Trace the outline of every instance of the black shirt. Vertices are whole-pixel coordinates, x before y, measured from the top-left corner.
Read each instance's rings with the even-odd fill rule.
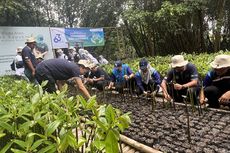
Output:
[[[25,46],[22,51],[22,57],[25,68],[29,69],[28,68],[28,65],[26,64],[26,60],[30,60],[31,61],[33,66],[34,66],[35,69],[37,62],[37,61],[34,54],[33,53],[30,47],[26,46]]]
[[[91,71],[89,75],[89,78],[97,78],[104,77],[105,80],[109,80],[109,75],[101,68],[99,66],[95,72]]]
[[[64,59],[51,59],[43,61],[42,62],[38,64],[36,69],[36,73],[48,73],[56,80],[67,80],[73,77],[80,77],[80,69],[78,65],[72,62],[70,62]]]
[[[168,72],[167,77],[168,78],[165,78],[167,82],[174,81],[177,83],[181,84],[185,84],[193,80],[198,80],[198,73],[196,68],[193,64],[189,63],[188,63],[185,70],[181,72],[178,72],[174,69],[172,69]]]

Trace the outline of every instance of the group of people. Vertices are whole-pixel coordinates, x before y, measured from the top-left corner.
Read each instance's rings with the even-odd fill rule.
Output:
[[[203,103],[208,98],[209,107],[219,108],[221,103],[225,103],[230,101],[230,55],[218,55],[211,64],[212,70],[207,73],[202,85],[195,65],[189,62],[181,55],[176,55],[172,57],[170,65],[171,67],[167,74],[162,80],[157,70],[153,68],[145,58],[141,59],[139,63],[139,69],[135,74],[128,65],[119,60],[115,62],[114,67],[111,74],[109,74],[99,66],[97,62],[86,58],[85,59],[81,59],[77,62],[72,62],[63,58],[58,58],[41,61],[38,61],[35,57],[32,50],[37,42],[32,38],[28,38],[26,42],[26,46],[18,52],[22,55],[22,59],[24,66],[24,73],[31,82],[36,82],[40,84],[47,79],[49,81],[44,88],[48,92],[54,92],[59,89],[61,89],[64,83],[71,81],[78,87],[85,97],[89,98],[90,94],[85,85],[87,84],[99,90],[110,89],[115,89],[118,93],[123,93],[124,88],[128,88],[134,94],[140,95],[142,94],[147,95],[156,90],[162,90],[164,98],[168,100],[173,100],[177,102],[183,102],[184,98],[183,95],[187,97],[188,100],[193,101],[196,105],[198,102]],[[82,49],[79,53],[86,54],[86,51]]]

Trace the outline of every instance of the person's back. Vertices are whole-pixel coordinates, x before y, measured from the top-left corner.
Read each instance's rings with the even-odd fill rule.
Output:
[[[75,63],[67,61],[68,60],[62,59],[48,59],[50,60],[46,60],[37,65],[37,68],[35,69],[40,69],[40,67],[45,67],[46,69],[44,72],[48,70],[49,71],[45,73],[49,73],[55,80],[66,80],[70,78],[75,76],[76,75],[80,75],[75,73],[79,73],[79,67]]]

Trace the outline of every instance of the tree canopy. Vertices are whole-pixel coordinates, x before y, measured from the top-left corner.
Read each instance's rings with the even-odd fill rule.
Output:
[[[140,57],[145,56],[150,56],[172,54],[176,54],[182,52],[192,53],[193,52],[215,52],[219,50],[230,49],[230,1],[224,0],[139,0],[51,0],[2,0],[0,3],[0,26],[45,26],[68,27],[105,27],[106,39],[106,43],[104,47],[96,48],[92,48],[96,52],[104,54],[107,58],[112,53],[117,53],[112,58],[117,58],[118,56],[127,57],[133,56],[134,54]]]

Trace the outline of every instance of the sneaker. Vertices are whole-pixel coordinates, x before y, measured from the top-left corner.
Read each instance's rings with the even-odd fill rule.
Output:
[[[112,94],[119,94],[119,92],[117,91],[112,91]]]
[[[93,87],[90,89],[93,91],[97,91],[97,88]]]

